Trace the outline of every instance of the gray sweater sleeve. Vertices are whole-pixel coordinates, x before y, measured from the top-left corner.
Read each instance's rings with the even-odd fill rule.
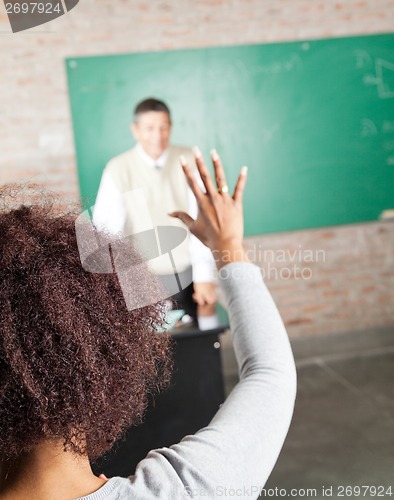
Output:
[[[227,303],[234,346],[239,368],[240,380],[207,427],[200,430],[195,434],[184,437],[181,442],[170,447],[153,450],[138,465],[134,475],[127,479],[113,478],[107,486],[120,496],[104,498],[163,499],[211,498],[231,496],[257,498],[260,490],[265,484],[279,455],[291,421],[296,393],[296,375],[294,362],[288,338],[281,318],[268,290],[263,282],[259,268],[252,264],[238,262],[224,266],[219,273],[219,281]]]
[[[231,263],[219,271],[219,280],[228,308],[234,346],[239,368],[240,380],[208,426],[194,434],[183,438],[181,442],[170,447],[152,451],[138,465],[134,476],[130,477],[137,498],[203,498],[223,497],[225,489],[261,488],[265,484],[277,459],[287,433],[293,412],[296,390],[296,372],[289,341],[282,321],[273,300],[262,279],[260,269],[252,263]],[[258,491],[249,498],[258,498]]]

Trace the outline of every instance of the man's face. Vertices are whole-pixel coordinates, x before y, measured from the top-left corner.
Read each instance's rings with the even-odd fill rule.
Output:
[[[171,124],[170,119],[167,113],[163,112],[150,111],[142,114],[140,116],[137,124],[133,123],[131,126],[132,133],[135,138],[141,145],[144,151],[152,158],[157,159],[162,154],[169,144],[171,129]]]

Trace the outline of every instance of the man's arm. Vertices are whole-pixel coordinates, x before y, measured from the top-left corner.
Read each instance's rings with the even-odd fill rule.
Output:
[[[93,222],[98,230],[108,232],[115,235],[121,233],[124,227],[126,216],[125,206],[122,200],[122,196],[119,192],[109,173],[104,170],[93,210]]]

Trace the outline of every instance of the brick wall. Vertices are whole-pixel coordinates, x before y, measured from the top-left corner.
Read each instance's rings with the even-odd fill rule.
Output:
[[[344,332],[351,330],[366,329],[378,326],[394,325],[394,224],[390,222],[373,223],[346,225],[326,228],[267,235],[263,237],[248,238],[247,245],[249,253],[261,267],[265,276],[267,285],[272,293],[290,334],[294,335],[309,335],[319,333]]]
[[[0,119],[1,152],[0,159],[0,184],[27,179],[39,182],[70,199],[79,196],[63,59],[68,56],[157,50],[254,43],[390,32],[394,26],[394,0],[325,0],[174,0],[170,1],[104,0],[81,0],[75,9],[50,23],[19,34],[12,34],[4,10],[4,4],[0,1],[0,62],[1,74]],[[310,279],[298,279],[283,274],[284,262],[276,262],[276,269],[282,269],[282,275],[267,275],[267,280],[292,335],[303,335],[365,328],[369,326],[394,324],[394,282],[393,261],[394,233],[392,224],[372,223],[271,235],[247,240],[249,246],[275,249],[274,259],[278,260],[279,250],[292,260],[295,250],[315,249],[324,251],[327,259],[302,264],[313,271]],[[266,261],[262,267],[268,271],[269,267]]]

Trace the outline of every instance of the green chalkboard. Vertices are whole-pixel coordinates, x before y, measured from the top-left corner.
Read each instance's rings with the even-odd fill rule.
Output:
[[[234,185],[240,166],[249,165],[249,179],[245,201],[246,235],[376,220],[383,209],[394,208],[394,34],[382,35],[297,42],[89,57],[74,57],[66,59],[66,64],[81,192],[86,204],[93,204],[103,168],[110,158],[130,148],[134,143],[129,131],[133,107],[142,98],[153,96],[163,99],[171,106],[174,122],[172,142],[176,144],[199,145],[205,154],[214,146],[221,153],[228,171],[229,185]]]

